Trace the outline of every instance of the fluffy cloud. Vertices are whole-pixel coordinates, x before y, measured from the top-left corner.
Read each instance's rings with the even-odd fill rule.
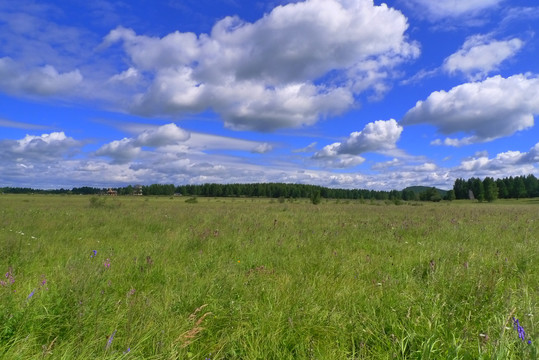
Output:
[[[460,72],[472,79],[478,79],[497,69],[500,64],[507,59],[515,55],[523,46],[523,42],[518,38],[502,41],[491,40],[488,36],[476,35],[467,39],[460,50],[445,59],[442,69],[451,74]]]
[[[380,120],[367,124],[362,131],[351,133],[349,137],[343,142],[339,142],[328,145],[318,152],[313,155],[313,159],[320,159],[324,161],[332,167],[349,167],[357,165],[363,162],[364,158],[360,157],[359,154],[370,152],[386,152],[396,148],[396,143],[399,139],[403,129],[394,119],[386,121]]]
[[[539,143],[526,152],[514,151],[509,151],[497,154],[494,158],[489,158],[487,154],[480,153],[470,158],[463,160],[459,166],[453,170],[457,173],[464,173],[462,177],[466,178],[473,176],[482,178],[488,176],[496,178],[502,178],[507,176],[507,174],[516,175],[525,175],[536,172],[536,164],[539,163]]]
[[[113,159],[113,163],[119,164],[123,164],[128,162],[137,157],[141,153],[141,148],[134,144],[134,139],[129,138],[125,138],[121,140],[116,140],[110,143],[104,145],[96,151],[96,156],[105,156],[109,157]]]
[[[54,132],[49,134],[43,134],[39,136],[31,135],[26,135],[22,140],[4,140],[0,142],[0,148],[4,154],[5,160],[16,159],[19,161],[41,161],[51,159],[60,159],[77,151],[81,143],[70,137],[67,137],[64,132]]]
[[[464,145],[473,143],[489,141],[498,138],[511,135],[518,131],[532,127],[534,123],[534,115],[539,114],[539,104],[536,100],[539,96],[539,78],[522,75],[515,75],[507,78],[499,76],[488,78],[483,81],[463,84],[453,88],[449,91],[440,91],[434,92],[424,101],[420,101],[406,113],[401,123],[407,125],[426,123],[436,126],[441,133],[446,134],[463,133],[471,135],[461,139],[447,139],[443,143],[447,145]],[[434,144],[443,144],[438,139]]]
[[[176,144],[187,141],[191,134],[171,123],[151,130],[147,130],[143,132],[135,138],[125,138],[121,140],[117,140],[103,146],[95,152],[96,156],[106,156],[112,158],[114,164],[123,164],[132,160],[141,154],[143,147],[163,147]]]
[[[53,133],[38,135],[27,135],[23,138],[19,140],[0,140],[0,173],[2,178],[2,182],[11,186],[36,186],[33,184],[38,184],[44,188],[57,187],[62,186],[68,177],[58,181],[45,182],[46,173],[56,177],[63,176],[67,173],[64,169],[59,172],[59,168],[68,168],[72,163],[71,157],[79,152],[83,144],[70,137],[66,136],[64,132],[51,132]]]
[[[159,127],[157,129],[145,131],[138,136],[134,142],[135,145],[138,146],[157,147],[164,146],[186,141],[190,138],[190,133],[180,128],[174,124],[170,123]]]
[[[10,58],[5,57],[0,59],[0,89],[9,93],[16,94],[47,96],[52,96],[62,94],[66,94],[82,82],[83,78],[80,72],[76,70],[64,73],[60,73],[53,67],[49,65],[32,69],[25,69]]]
[[[503,0],[461,0],[443,1],[421,0],[407,0],[410,5],[419,10],[426,11],[432,20],[436,20],[444,18],[451,18],[476,15],[480,12],[489,8],[495,7],[500,4]]]
[[[130,69],[111,78],[115,81],[135,78],[144,72],[152,84],[136,96],[130,111],[146,115],[195,113],[211,108],[220,114],[228,127],[236,129],[270,131],[278,128],[295,127],[312,124],[322,117],[342,113],[354,104],[356,95],[368,89],[381,93],[388,87],[384,83],[391,75],[391,70],[401,62],[419,56],[419,47],[414,43],[408,42],[404,34],[408,26],[406,19],[401,13],[384,5],[375,6],[372,0],[309,0],[277,7],[254,23],[245,22],[236,17],[227,17],[217,22],[210,34],[172,33],[162,38],[137,35],[133,30],[120,27],[112,31],[105,37],[103,45],[108,46],[120,42],[130,59]]]

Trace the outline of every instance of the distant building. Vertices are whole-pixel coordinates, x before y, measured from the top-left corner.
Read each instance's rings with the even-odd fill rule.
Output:
[[[143,185],[136,185],[134,186],[133,195],[139,196],[142,196],[143,195],[142,186]]]

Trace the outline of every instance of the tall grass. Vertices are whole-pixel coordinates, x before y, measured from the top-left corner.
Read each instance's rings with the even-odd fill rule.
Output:
[[[509,359],[536,358],[539,275],[538,207],[531,204],[477,204],[458,202],[414,206],[325,201],[316,206],[307,201],[275,202],[265,199],[201,199],[195,204],[180,198],[119,197],[93,200],[84,196],[51,196],[5,195],[0,200],[0,359],[370,359]],[[518,336],[513,317],[526,332],[524,341]]]

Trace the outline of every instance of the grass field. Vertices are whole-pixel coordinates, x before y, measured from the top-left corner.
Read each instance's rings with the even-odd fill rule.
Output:
[[[181,198],[1,195],[0,208],[0,359],[445,359],[536,359],[539,342],[539,204],[535,200],[477,204],[468,202],[405,204],[366,203],[326,200],[316,207],[306,200],[290,202],[265,199],[198,199],[198,203],[187,203]]]

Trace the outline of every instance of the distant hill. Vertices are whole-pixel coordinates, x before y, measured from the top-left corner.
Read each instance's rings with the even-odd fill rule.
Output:
[[[422,193],[431,188],[432,187],[422,186],[412,186],[404,189],[402,190],[405,191],[410,191],[410,190],[417,194],[418,194]],[[441,189],[435,188],[442,198],[446,196],[447,190],[443,190]]]

